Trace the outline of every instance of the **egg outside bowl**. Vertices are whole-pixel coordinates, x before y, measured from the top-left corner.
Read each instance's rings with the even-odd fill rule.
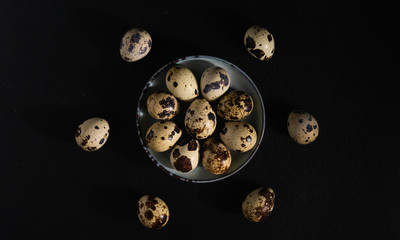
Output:
[[[231,176],[239,171],[252,159],[259,147],[263,138],[265,127],[265,111],[263,101],[261,95],[256,86],[249,76],[239,68],[233,64],[225,60],[211,56],[197,55],[178,59],[167,64],[157,71],[146,84],[138,100],[136,122],[139,139],[145,151],[151,160],[161,169],[171,176],[187,182],[198,183],[207,183],[221,180]],[[191,70],[199,83],[200,78],[205,69],[212,66],[218,66],[224,68],[230,76],[231,81],[230,90],[240,90],[249,93],[253,99],[254,103],[254,107],[252,113],[242,121],[249,123],[254,126],[257,132],[257,143],[250,151],[241,153],[230,150],[232,158],[232,162],[229,170],[222,174],[218,175],[213,175],[203,168],[200,159],[197,167],[193,170],[186,173],[180,172],[173,168],[170,162],[170,155],[171,149],[164,152],[156,152],[147,147],[145,140],[145,135],[148,128],[154,123],[158,121],[150,116],[147,110],[146,101],[149,95],[156,91],[168,91],[165,82],[165,76],[168,70],[176,64],[183,65]],[[184,125],[184,115],[190,103],[179,101],[181,108],[180,112],[172,121],[178,124],[182,131],[186,132]],[[218,126],[213,135],[218,138],[219,132]],[[214,107],[219,99],[210,104]],[[218,125],[224,120],[217,118]],[[200,142],[200,148],[204,142]],[[202,97],[200,92],[199,98]]]

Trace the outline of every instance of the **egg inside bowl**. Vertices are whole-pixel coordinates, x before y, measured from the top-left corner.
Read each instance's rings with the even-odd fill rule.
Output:
[[[233,175],[239,171],[252,159],[259,147],[263,138],[265,127],[265,112],[263,100],[256,86],[249,76],[239,68],[233,64],[225,60],[216,57],[199,55],[182,58],[172,61],[160,68],[150,79],[146,84],[139,98],[137,109],[137,116],[136,120],[139,139],[145,151],[149,157],[158,167],[171,176],[187,182],[198,183],[206,183],[221,180]],[[200,159],[198,166],[189,172],[181,172],[176,170],[171,164],[170,159],[171,149],[163,152],[158,152],[154,151],[147,146],[145,139],[147,130],[153,124],[159,120],[154,119],[148,112],[146,104],[147,98],[153,93],[159,91],[169,92],[166,83],[166,74],[170,68],[176,65],[181,65],[191,70],[199,83],[202,74],[205,70],[213,66],[217,66],[226,70],[230,77],[230,86],[229,91],[238,90],[248,93],[253,98],[253,109],[250,115],[241,120],[252,125],[257,133],[257,140],[255,146],[250,150],[246,152],[239,152],[231,150],[231,164],[228,170],[222,174],[215,175],[207,171],[202,165]],[[176,123],[183,132],[186,132],[184,122],[184,116],[190,102],[180,101],[181,109],[179,114],[171,120]],[[217,126],[213,136],[218,138],[220,130]],[[224,119],[217,117],[218,125],[222,124]],[[217,100],[210,104],[215,108]],[[201,93],[197,98],[202,98]],[[202,146],[204,140],[199,144]]]

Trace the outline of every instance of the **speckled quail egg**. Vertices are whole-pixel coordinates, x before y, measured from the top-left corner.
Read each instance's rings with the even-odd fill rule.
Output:
[[[275,44],[273,36],[267,29],[258,25],[256,25],[249,28],[246,32],[244,38],[244,44],[247,51],[254,57],[260,60],[266,61],[270,59],[273,55],[275,50]]]
[[[120,54],[123,59],[128,62],[132,62],[137,61],[145,57],[149,53],[152,46],[152,40],[150,34],[146,30],[138,28],[132,28],[126,32],[121,41],[120,46]]]
[[[288,115],[287,127],[290,137],[297,143],[305,145],[315,141],[318,136],[319,132],[319,126],[317,120],[310,114],[302,110],[294,110]]]
[[[138,217],[141,222],[145,227],[153,229],[160,229],[164,227],[167,223],[169,219],[170,215],[169,209],[166,203],[160,198],[155,196],[149,195],[144,195],[139,199],[138,204],[137,211]]]
[[[242,91],[235,90],[230,92],[222,97],[218,103],[217,108],[217,114],[225,120],[230,121],[237,121],[241,120],[250,115],[253,109],[253,100],[251,96],[247,93]]]
[[[237,122],[225,122],[219,135],[224,144],[232,150],[239,152],[246,152],[252,149],[255,145],[257,141],[257,134],[255,128],[251,124],[241,121]]]
[[[215,130],[217,124],[217,120],[216,115],[208,101],[204,99],[195,99],[190,105],[187,109],[184,122],[187,132],[192,136],[198,139],[205,139],[210,136]]]
[[[158,120],[169,120],[176,116],[179,112],[179,108],[180,108],[178,100],[170,93],[159,91],[156,92],[151,94],[147,99],[147,109],[149,114],[154,118]]]
[[[189,139],[191,140],[184,139],[178,144],[173,148],[170,154],[170,161],[172,166],[177,170],[181,172],[189,172],[196,168],[198,164],[199,160],[199,158],[200,146],[198,141],[194,139]]]
[[[259,222],[263,220],[270,215],[273,210],[275,202],[275,194],[272,188],[266,187],[261,187],[254,190],[248,194],[242,204],[242,212],[246,219],[253,222]]]
[[[182,132],[175,122],[169,121],[160,121],[162,122],[157,122],[151,125],[147,131],[145,137],[146,142],[148,147],[154,151],[159,152],[163,152],[171,149],[181,136]]]
[[[107,140],[109,136],[110,127],[108,123],[105,119],[101,118],[94,117],[87,120],[82,123],[78,127],[75,133],[75,139],[78,145],[83,149],[87,151],[93,151],[97,150],[103,146]]]
[[[213,101],[219,98],[220,97],[229,89],[230,85],[230,77],[227,71],[224,69],[220,67],[216,66],[212,66],[212,67],[207,68],[202,74],[200,81],[200,87],[202,95],[205,99],[209,101]]]
[[[205,169],[211,173],[215,175],[222,174],[228,170],[231,164],[231,155],[229,150],[221,141],[216,138],[211,137],[206,140],[203,145],[202,150],[202,164]]]
[[[166,74],[166,85],[168,89],[174,96],[183,101],[191,101],[196,98],[199,94],[198,86],[196,78],[191,70],[181,65],[176,65],[170,68]]]

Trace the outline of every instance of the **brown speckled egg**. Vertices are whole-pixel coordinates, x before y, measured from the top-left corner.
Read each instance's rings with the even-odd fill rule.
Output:
[[[211,136],[215,129],[217,124],[217,120],[216,115],[208,101],[204,99],[195,99],[190,105],[187,110],[184,121],[187,132],[192,136],[198,139],[206,139],[207,137]]]
[[[257,134],[255,128],[251,124],[241,121],[239,122],[225,122],[223,127],[220,133],[220,137],[224,144],[232,150],[239,152],[246,152],[252,149],[255,145],[257,141]]]
[[[179,103],[175,97],[171,94],[166,92],[158,91],[154,93],[153,93],[148,97],[146,102],[147,104],[147,109],[149,114],[154,118],[158,120],[169,120],[176,116],[179,112]]]
[[[123,59],[128,62],[132,62],[137,61],[145,57],[149,53],[152,46],[152,40],[150,34],[146,30],[138,28],[132,28],[126,32],[121,41],[120,46],[120,54]]]
[[[319,126],[317,120],[310,114],[302,110],[294,110],[288,115],[287,127],[290,137],[297,143],[305,145],[315,141],[318,136],[319,132]]]
[[[169,121],[160,121],[162,122],[157,122],[150,126],[146,133],[145,138],[148,147],[153,150],[157,152],[163,152],[171,149],[181,136],[182,132],[175,122]]]
[[[169,91],[177,98],[183,101],[191,101],[196,98],[199,94],[198,86],[197,81],[194,75],[191,70],[181,65],[176,65],[170,68],[166,74],[166,85]]]
[[[149,195],[145,195],[139,198],[137,211],[138,217],[141,222],[145,227],[153,229],[161,229],[166,225],[168,221],[170,216],[169,209],[166,203],[160,198],[155,196]]]
[[[275,195],[274,191],[270,188],[266,187],[260,187],[249,193],[246,197],[242,204],[242,212],[246,219],[253,222],[259,222],[263,220],[270,215],[273,210],[275,202]]]
[[[172,166],[177,170],[181,172],[189,172],[196,168],[198,164],[199,160],[199,154],[200,146],[198,141],[194,139],[189,139],[191,140],[184,139],[171,150],[170,157],[170,161]]]
[[[202,95],[205,99],[209,101],[213,101],[219,98],[220,97],[229,89],[230,85],[230,77],[227,71],[224,69],[220,67],[216,66],[212,66],[212,67],[207,68],[203,73],[200,80],[200,87]]]
[[[222,174],[228,170],[231,164],[231,155],[229,150],[221,141],[216,138],[208,138],[204,143],[202,149],[202,164],[205,169],[211,173],[217,175]]]
[[[260,60],[264,61],[268,60],[273,56],[275,49],[275,44],[273,36],[267,29],[261,26],[256,25],[249,28],[246,32],[244,38],[244,44],[247,51],[254,57]]]
[[[105,119],[94,117],[96,118],[91,118],[85,121],[79,125],[75,133],[75,139],[78,145],[83,149],[87,151],[93,151],[97,150],[103,146],[108,139],[109,135],[110,128],[108,123]]]
[[[247,93],[239,90],[235,90],[230,92],[222,97],[218,103],[217,108],[217,114],[225,120],[230,121],[237,121],[241,120],[250,115],[253,109],[253,100],[251,96]]]

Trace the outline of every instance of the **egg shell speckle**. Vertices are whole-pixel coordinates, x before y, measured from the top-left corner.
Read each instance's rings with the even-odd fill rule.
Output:
[[[198,139],[205,139],[213,134],[216,128],[217,123],[217,119],[216,114],[207,100],[203,99],[195,99],[188,108],[186,112],[184,123],[185,123],[185,127],[188,133],[192,136]]]
[[[75,138],[76,142],[83,150],[90,151],[95,151],[99,149],[104,145],[108,138],[110,129],[108,122],[104,119],[95,117],[87,120],[80,124],[77,129],[75,133]]]
[[[242,91],[236,90],[230,92],[222,97],[218,103],[217,108],[217,114],[225,120],[230,121],[237,121],[241,120],[250,115],[254,107],[253,98],[247,93]]]
[[[257,134],[255,128],[251,124],[241,121],[237,122],[225,122],[223,127],[220,133],[220,137],[223,142],[226,146],[232,150],[239,152],[246,152],[252,149],[255,145],[257,141]]]
[[[147,106],[148,113],[154,118],[158,120],[169,120],[175,117],[179,112],[180,106],[178,100],[170,93],[160,91],[156,91],[158,92],[153,93],[148,97],[146,102]]]
[[[220,97],[229,89],[231,81],[228,72],[224,69],[220,67],[216,66],[212,66],[212,67],[207,68],[203,73],[200,80],[200,87],[202,95],[205,99],[209,101],[213,101],[219,98]]]
[[[157,122],[151,125],[147,131],[145,136],[145,140],[149,148],[157,152],[163,152],[168,150],[172,148],[177,141],[178,141],[182,134],[181,129],[174,122],[170,121],[160,121],[162,122]]]
[[[246,32],[244,38],[244,44],[247,51],[254,57],[260,60],[264,61],[268,60],[273,56],[275,49],[275,43],[273,35],[265,28],[258,25],[256,25],[249,28]]]
[[[196,78],[190,69],[180,65],[176,65],[171,67],[166,74],[166,85],[169,91],[177,98],[183,101],[191,101],[196,98],[199,94],[198,85]]]
[[[120,54],[123,59],[128,62],[134,62],[139,60],[143,58],[150,52],[152,45],[152,40],[150,34],[146,30],[138,28],[132,28],[125,33],[121,41],[120,46]]]
[[[319,134],[319,126],[317,120],[309,113],[302,110],[293,110],[288,116],[287,126],[288,132],[290,136],[296,143],[304,145],[315,141]]]
[[[202,149],[202,164],[205,169],[211,173],[217,175],[222,174],[228,170],[231,164],[232,158],[231,160],[231,155],[229,150],[221,141],[216,138],[208,138],[204,143]]]
[[[137,209],[137,214],[139,219],[144,226],[148,228],[156,229],[160,229],[164,227],[167,223],[169,219],[170,215],[169,209],[166,203],[160,198],[155,196],[149,195],[144,195],[139,199]]]
[[[172,166],[177,170],[181,172],[189,172],[196,168],[198,164],[199,160],[200,145],[198,141],[194,139],[192,139],[188,140],[184,139],[171,150],[170,157],[170,161]]]
[[[253,222],[259,222],[263,220],[270,215],[274,208],[275,202],[275,195],[274,191],[270,188],[266,187],[261,187],[254,190],[248,194],[242,204],[242,212],[246,219]]]

